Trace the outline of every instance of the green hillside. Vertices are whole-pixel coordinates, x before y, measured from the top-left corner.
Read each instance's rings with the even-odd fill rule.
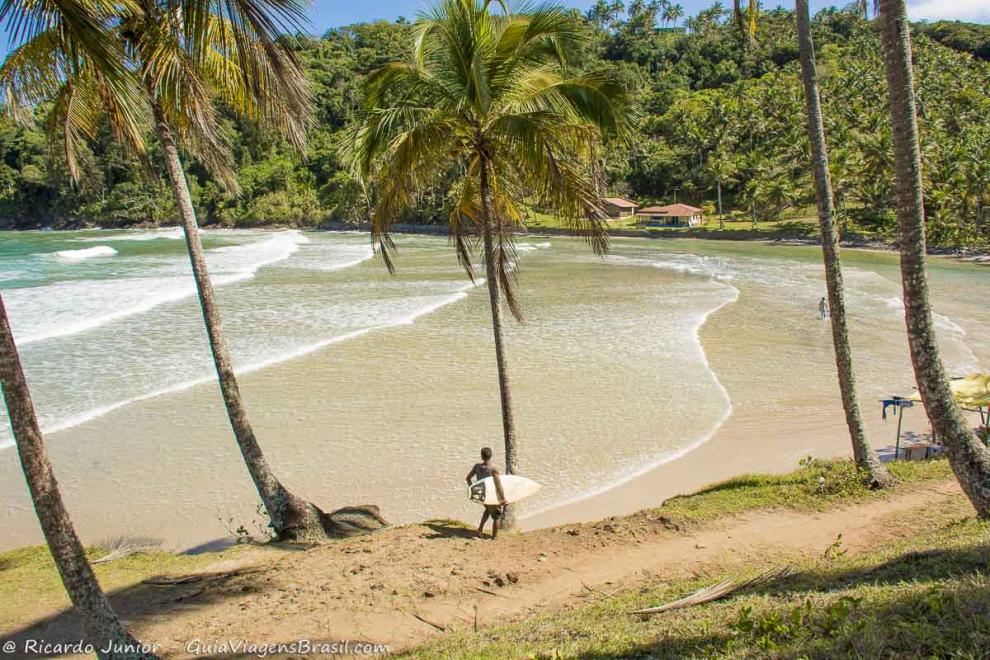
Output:
[[[774,221],[811,206],[813,200],[792,14],[779,9],[761,14],[756,45],[750,46],[718,6],[687,19],[688,32],[670,29],[648,4],[634,1],[626,12],[603,1],[582,17],[591,37],[575,67],[614,66],[641,98],[642,116],[632,143],[611,148],[605,162],[611,193],[626,195],[645,203],[678,201],[703,206],[716,224],[716,182],[721,182],[724,212],[735,221]],[[330,220],[361,223],[367,194],[343,167],[337,152],[337,138],[354,113],[362,78],[376,66],[400,55],[410,23],[402,19],[332,30],[321,37],[296,37],[297,49],[308,69],[317,103],[317,124],[311,132],[307,159],[258,134],[254,127],[229,120],[226,127],[238,167],[241,196],[231,197],[195,161],[187,164],[202,221],[234,226],[273,224],[314,226]],[[916,27],[915,43],[930,239],[942,245],[990,243],[990,79],[985,26],[940,22]],[[815,17],[815,34],[837,204],[847,228],[888,235],[894,225],[890,131],[885,113],[885,88],[878,37],[871,24],[849,13],[829,9]],[[43,133],[44,108],[38,108],[38,126],[21,128],[5,116],[0,121],[0,225],[23,227],[80,222],[112,226],[168,222],[175,215],[162,171],[152,174],[115,145],[109,131],[93,146],[80,184],[69,182],[57,148],[52,148]],[[439,188],[422,200],[417,213],[405,221],[426,223],[443,221],[447,191]]]

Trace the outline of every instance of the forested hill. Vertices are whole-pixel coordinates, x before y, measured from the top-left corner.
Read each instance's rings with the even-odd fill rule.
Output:
[[[688,29],[670,27],[652,4],[634,1],[628,13],[603,1],[582,17],[592,37],[575,65],[587,69],[609,66],[640,93],[643,115],[631,145],[613,148],[606,159],[611,191],[646,202],[679,200],[713,209],[720,180],[726,211],[768,220],[813,201],[793,14],[780,10],[761,13],[756,43],[752,46],[718,5],[684,21]],[[247,125],[228,120],[226,130],[238,168],[241,196],[229,197],[195,161],[187,164],[201,222],[243,227],[271,223],[311,226],[330,220],[360,223],[367,207],[365,193],[342,166],[335,141],[355,110],[362,79],[371,69],[399,55],[408,42],[409,22],[359,24],[296,40],[312,81],[317,103],[317,124],[311,132],[306,160]],[[944,244],[987,243],[990,238],[990,82],[985,26],[943,23],[915,27],[916,72],[931,241]],[[147,165],[129,158],[107,133],[93,147],[80,184],[71,184],[57,149],[51,148],[43,132],[42,107],[37,128],[23,129],[0,117],[0,225],[27,227],[51,224],[89,223],[110,226],[171,222],[175,212],[159,159],[153,151]],[[872,24],[848,12],[826,9],[814,18],[824,108],[838,207],[852,223],[882,231],[893,228],[892,159],[879,40]],[[407,221],[436,222],[443,218],[447,191],[437,189]]]

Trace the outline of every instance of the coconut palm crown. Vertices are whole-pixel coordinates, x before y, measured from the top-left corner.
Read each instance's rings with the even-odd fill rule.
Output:
[[[608,247],[601,212],[601,176],[597,152],[604,138],[625,136],[632,118],[628,92],[607,72],[571,73],[567,59],[586,36],[580,21],[565,8],[551,4],[518,7],[516,12],[500,3],[501,12],[491,13],[489,1],[443,0],[414,24],[413,44],[404,59],[388,63],[371,74],[365,84],[363,116],[349,136],[344,149],[362,180],[371,183],[377,196],[372,213],[373,239],[391,270],[394,247],[388,232],[394,217],[416,203],[420,193],[443,181],[456,180],[448,222],[460,261],[472,277],[470,235],[490,234],[493,244],[491,259],[501,292],[515,317],[521,318],[512,272],[514,230],[522,223],[526,198],[559,217],[565,224],[588,239],[597,253]]]
[[[72,2],[15,2],[7,0],[1,8],[7,21],[18,27],[19,42],[0,67],[0,102],[8,113],[23,121],[30,121],[33,108],[50,100],[49,135],[57,139],[73,179],[80,175],[79,162],[86,154],[86,142],[94,138],[103,124],[110,125],[121,142],[140,155],[145,152],[145,139],[156,113],[175,131],[185,152],[201,161],[228,189],[237,190],[215,108],[218,99],[233,111],[278,132],[302,150],[307,125],[312,116],[308,85],[293,52],[279,41],[286,32],[301,25],[305,4],[300,0],[184,0],[129,0],[122,2],[88,0],[91,30],[78,29],[60,5],[74,6]],[[90,37],[80,42],[77,31]]]

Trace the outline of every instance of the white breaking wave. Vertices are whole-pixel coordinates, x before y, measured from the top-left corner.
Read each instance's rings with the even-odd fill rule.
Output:
[[[374,250],[370,244],[334,244],[332,253],[328,255],[322,251],[310,251],[305,248],[295,255],[288,267],[321,272],[332,272],[350,268],[370,259],[374,256]],[[312,247],[320,247],[319,243]]]
[[[419,318],[465,298],[471,289],[484,284],[484,280],[480,279],[473,283],[468,283],[445,295],[435,296],[424,296],[425,304],[412,312],[398,316],[383,323],[376,324],[300,346],[267,358],[236,367],[236,375],[243,375],[307,355],[333,344],[344,342],[369,333],[414,323]],[[53,433],[69,429],[135,403],[187,390],[191,388],[214,380],[215,376],[211,372],[210,376],[187,380],[182,382],[88,410],[57,423],[45,426],[42,432]],[[12,440],[0,441],[0,450],[14,446]]]
[[[111,257],[118,254],[117,250],[109,246],[104,245],[101,245],[90,248],[72,250],[63,250],[50,253],[53,257],[63,262],[73,263],[99,257]]]
[[[183,256],[174,262],[173,275],[96,280],[66,281],[43,286],[10,290],[5,294],[16,340],[22,345],[95,329],[113,321],[148,311],[158,306],[195,295],[196,290],[187,259]],[[276,233],[263,241],[208,250],[206,254],[214,287],[251,279],[260,268],[287,259],[308,239],[296,230]],[[91,253],[106,246],[99,246],[69,253]],[[115,255],[115,250],[105,247]]]

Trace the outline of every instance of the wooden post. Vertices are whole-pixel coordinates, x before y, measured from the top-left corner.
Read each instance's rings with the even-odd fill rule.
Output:
[[[900,448],[901,431],[902,425],[903,411],[903,407],[898,406],[898,416],[897,435],[895,445],[895,452],[894,461],[898,460]]]

